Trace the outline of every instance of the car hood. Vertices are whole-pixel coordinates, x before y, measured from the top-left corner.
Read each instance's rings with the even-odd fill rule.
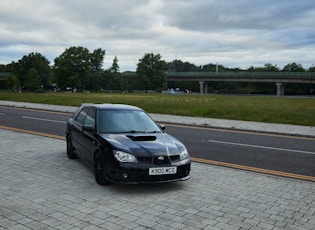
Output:
[[[105,134],[99,135],[115,149],[127,152],[139,157],[143,156],[166,155],[174,155],[178,154],[183,151],[185,147],[180,141],[168,134],[164,133],[155,133],[151,134],[142,133],[138,134]]]

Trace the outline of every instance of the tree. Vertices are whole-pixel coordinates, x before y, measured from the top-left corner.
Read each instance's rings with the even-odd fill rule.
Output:
[[[308,72],[315,72],[315,66],[313,65],[309,68]]]
[[[96,49],[91,54],[88,49],[83,47],[71,47],[65,50],[59,57],[55,58],[54,63],[54,68],[55,78],[57,82],[60,87],[64,88],[68,86],[75,87],[83,89],[93,89],[97,88],[98,78],[102,70],[101,69],[105,53],[105,51],[100,49]]]
[[[263,68],[265,72],[279,72],[279,67],[278,69],[277,65],[272,65],[271,63],[267,63],[263,66],[265,67]]]
[[[111,90],[123,90],[124,88],[123,80],[119,70],[118,60],[116,56],[115,57],[112,64],[112,65],[108,70],[104,71],[101,75],[101,85],[104,89]]]
[[[120,73],[119,70],[118,60],[116,56],[115,55],[111,68],[107,71],[109,71],[109,76],[111,80],[110,83],[110,88],[113,89],[120,90],[124,90],[124,83]]]
[[[137,64],[136,77],[137,88],[140,89],[145,90],[146,92],[151,89],[152,90],[160,91],[165,87],[166,79],[166,75],[164,71],[165,69],[165,61],[161,59],[161,55],[159,54],[154,55],[153,53],[146,53],[143,58],[139,60],[139,63]]]
[[[218,71],[222,72],[225,71],[229,70],[222,65],[214,64],[207,64],[203,66],[202,67],[202,71],[207,72],[216,72],[218,68]]]
[[[200,67],[198,67],[195,65],[188,62],[184,62],[176,59],[177,60],[171,61],[173,62],[166,63],[166,71],[177,72],[191,72],[200,71]]]
[[[8,75],[5,79],[5,85],[8,90],[11,90],[16,91],[19,84],[19,81],[17,77],[12,73],[10,73],[9,76]]]
[[[105,54],[105,50],[103,50],[100,48],[95,50],[90,54],[90,58],[91,70],[93,73],[100,73],[102,71],[103,61]]]
[[[27,89],[31,91],[35,91],[41,87],[41,83],[38,71],[34,68],[30,68],[26,76],[25,86],[26,88]]]
[[[247,71],[252,72],[279,72],[279,67],[278,69],[277,65],[272,65],[271,63],[267,63],[263,66],[265,67],[255,67],[251,66],[251,67],[247,69]]]
[[[109,70],[110,73],[114,73],[115,74],[119,73],[119,69],[118,60],[116,56],[115,57],[113,61],[112,65]]]
[[[46,86],[51,84],[52,74],[52,70],[49,64],[50,64],[48,60],[44,56],[39,53],[31,53],[28,55],[23,56],[23,58],[16,63],[12,63],[11,66],[13,67],[14,71],[22,86],[29,85],[31,85],[26,81],[32,81],[35,79],[30,79],[31,75],[28,75],[30,70],[33,69],[31,72],[37,71],[35,81],[39,81],[39,85]]]
[[[81,47],[71,47],[65,50],[59,57],[55,58],[54,63],[54,70],[55,76],[57,83],[60,87],[65,88],[68,86],[82,88],[81,80],[90,74],[89,63],[89,53],[88,49]],[[80,79],[76,82],[73,82],[73,79]]]
[[[295,63],[290,63],[286,65],[283,69],[283,72],[305,72],[305,70],[302,66],[301,64],[298,64],[294,62]]]

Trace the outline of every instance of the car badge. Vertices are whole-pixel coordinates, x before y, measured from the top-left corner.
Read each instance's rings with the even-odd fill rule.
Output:
[[[163,156],[159,156],[158,159],[158,160],[162,160],[160,161],[164,160],[164,157]]]

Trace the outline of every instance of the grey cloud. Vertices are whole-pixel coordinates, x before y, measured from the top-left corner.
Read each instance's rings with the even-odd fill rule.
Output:
[[[303,24],[296,23],[306,16],[308,18],[306,23],[311,23],[314,18],[315,3],[308,0],[297,1],[295,0],[291,1],[283,0],[274,1],[266,0],[255,0],[257,1],[245,0],[234,1],[224,0],[216,1],[198,0],[193,2],[177,0],[177,1],[165,1],[164,11],[168,18],[168,23],[172,26],[178,27],[182,29],[209,31],[227,29],[269,29],[284,28],[291,24],[298,26],[303,26]]]
[[[313,24],[315,20],[315,2],[308,0],[272,0],[240,0],[236,1],[222,0],[133,0],[127,1],[123,0],[107,1],[92,0],[88,1],[82,0],[0,0],[0,63],[6,63],[17,60],[31,52],[40,52],[52,61],[68,47],[80,45],[92,50],[96,48],[106,49],[105,64],[109,66],[116,55],[122,70],[134,70],[139,59],[146,53],[153,52],[160,53],[168,62],[176,58],[199,65],[220,61],[227,66],[245,67],[260,63],[260,65],[271,62],[280,66],[282,63],[299,62],[308,67],[315,61],[310,57],[315,56],[315,35],[313,31]],[[300,55],[302,51],[308,54]]]

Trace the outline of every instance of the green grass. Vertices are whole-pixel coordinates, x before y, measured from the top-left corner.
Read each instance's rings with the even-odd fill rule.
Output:
[[[272,123],[293,124],[298,125],[315,126],[315,98],[304,98],[274,97],[217,95],[198,95],[176,94],[175,95],[143,93],[88,93],[13,93],[0,91],[0,100],[4,100],[39,103],[61,105],[78,106],[82,103],[119,103],[135,105],[142,108],[150,113],[156,113],[178,115],[197,117],[202,117],[228,119]]]

